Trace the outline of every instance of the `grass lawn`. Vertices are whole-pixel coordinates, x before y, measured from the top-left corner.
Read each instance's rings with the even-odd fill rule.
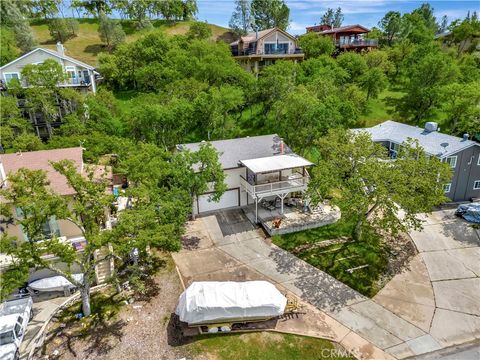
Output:
[[[377,285],[381,275],[385,273],[387,266],[387,261],[379,237],[365,233],[365,240],[358,242],[349,242],[341,244],[335,244],[324,247],[314,247],[297,252],[296,255],[300,258],[321,270],[324,271],[363,294],[370,297],[374,296],[379,289]],[[325,226],[315,229],[279,236],[273,236],[273,242],[284,249],[291,251],[299,245],[312,244],[326,240],[342,237],[349,237],[355,224],[341,219],[338,223]],[[366,265],[369,265],[349,273],[345,270]]]
[[[397,120],[401,121],[398,115],[394,111],[394,101],[402,97],[404,93],[400,91],[392,89],[388,89],[380,93],[378,99],[370,99],[368,104],[366,113],[360,116],[360,121],[365,123],[365,127],[370,127],[378,124],[386,120]]]
[[[95,66],[97,57],[99,53],[105,50],[98,34],[98,23],[96,19],[77,19],[80,23],[78,36],[65,42],[65,47],[68,55],[79,60]],[[43,20],[33,22],[31,26],[36,37],[41,47],[56,50],[56,43],[51,37],[48,28],[48,23]],[[169,35],[178,35],[185,34],[191,26],[191,21],[181,22],[169,22],[161,20],[152,21],[154,29],[163,31]],[[138,31],[135,28],[132,21],[124,20],[120,22],[127,36],[125,41],[129,42],[134,41],[149,31],[147,30]],[[212,38],[215,40],[222,39],[229,42],[233,41],[233,35],[229,29],[212,24],[208,24],[212,31]]]
[[[203,354],[208,353],[213,359],[257,360],[292,360],[296,359],[300,360],[337,359],[354,359],[353,357],[341,356],[347,352],[342,349],[336,349],[333,344],[326,340],[285,334],[265,332],[259,333],[252,333],[221,335],[206,335],[199,337],[192,345],[192,353],[197,354]]]

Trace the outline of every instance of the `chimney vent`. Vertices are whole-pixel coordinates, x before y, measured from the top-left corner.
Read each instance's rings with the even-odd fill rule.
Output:
[[[438,124],[435,122],[427,122],[425,125],[425,130],[428,132],[433,132],[438,131]]]
[[[463,140],[466,141],[469,139],[469,135],[470,134],[466,133],[464,134],[463,135]]]
[[[284,143],[282,138],[280,141],[280,154],[283,155],[284,153]]]
[[[57,42],[56,47],[58,53],[62,56],[66,55],[65,54],[65,50],[63,44],[61,42]]]

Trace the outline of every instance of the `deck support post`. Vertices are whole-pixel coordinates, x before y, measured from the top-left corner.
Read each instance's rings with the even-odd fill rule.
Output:
[[[255,223],[258,223],[258,199],[259,198],[255,197]]]

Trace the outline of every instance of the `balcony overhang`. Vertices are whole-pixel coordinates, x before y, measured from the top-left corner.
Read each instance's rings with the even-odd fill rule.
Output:
[[[239,161],[243,166],[247,167],[250,171],[256,174],[298,168],[311,166],[314,164],[300,156],[291,154],[287,154],[285,155],[276,155],[268,157],[252,159],[244,160]]]

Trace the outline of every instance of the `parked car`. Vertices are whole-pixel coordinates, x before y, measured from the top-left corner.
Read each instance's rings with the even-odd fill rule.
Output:
[[[0,360],[15,360],[19,359],[19,349],[25,334],[28,323],[33,316],[32,306],[33,304],[32,298],[29,296],[23,298],[6,301],[0,305]]]
[[[472,203],[470,204],[465,204],[459,205],[455,213],[455,215],[462,217],[467,221],[480,224],[480,203]]]

